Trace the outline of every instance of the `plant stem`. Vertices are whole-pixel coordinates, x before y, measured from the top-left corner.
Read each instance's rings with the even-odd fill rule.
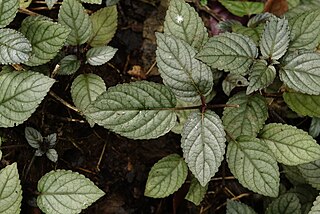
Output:
[[[36,156],[35,153],[34,154],[30,162],[26,171],[26,172],[23,177],[25,178],[23,179],[26,179],[28,174],[29,174],[29,172],[34,161]]]
[[[49,94],[61,103],[70,109],[76,112],[82,116],[83,115],[80,110],[76,108],[76,107],[70,104],[66,101],[64,100],[56,94],[54,92],[50,91]]]

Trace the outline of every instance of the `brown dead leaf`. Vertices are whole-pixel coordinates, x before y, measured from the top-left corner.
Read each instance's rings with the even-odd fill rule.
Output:
[[[146,76],[144,72],[141,67],[142,66],[136,65],[134,65],[131,70],[130,69],[127,73],[132,76],[139,79],[146,79]]]
[[[264,11],[265,12],[269,12],[277,16],[281,16],[282,15],[286,12],[288,11],[288,4],[287,0],[267,0],[265,4]]]

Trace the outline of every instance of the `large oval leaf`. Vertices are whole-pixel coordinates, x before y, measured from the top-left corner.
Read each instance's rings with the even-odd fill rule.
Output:
[[[206,185],[218,170],[218,168],[221,164],[225,150],[225,133],[220,118],[213,111],[207,110],[205,113],[197,112],[192,113],[189,117],[185,125],[182,133],[181,146],[183,150],[184,158],[188,165],[190,170],[193,174],[199,181],[202,186]]]
[[[5,214],[19,214],[20,212],[21,203],[22,199],[22,192],[19,177],[18,171],[16,162],[12,164],[7,166],[3,169],[0,172],[0,213]]]
[[[20,33],[14,30],[10,29],[0,29],[0,64],[17,64],[25,62],[29,59],[30,54],[32,50],[30,42]]]
[[[194,58],[196,53],[195,49],[185,42],[177,38],[170,36],[164,34],[156,33],[157,39],[157,49],[156,53],[157,57],[157,63],[162,78],[164,82],[174,93],[177,97],[185,101],[193,102],[200,99],[200,95],[207,95],[211,92],[213,84],[213,80],[212,73],[209,67],[203,63],[199,61]]]
[[[300,171],[302,175],[310,185],[319,190],[320,190],[320,159],[309,163],[298,165],[299,171]]]
[[[19,0],[2,0],[0,3],[0,28],[2,28],[6,26],[11,22],[12,22],[18,11],[19,5]]]
[[[266,214],[301,214],[301,206],[299,200],[299,199],[295,193],[285,193],[278,198],[276,199],[267,207]]]
[[[235,201],[231,200],[227,200],[227,209],[226,213],[229,214],[256,214],[256,213],[252,208],[247,205],[240,202]]]
[[[232,141],[228,144],[227,153],[227,157],[228,165],[232,173],[238,180],[243,186],[257,193],[267,196],[273,197],[277,197],[279,193],[280,177],[279,169],[275,158],[272,153],[265,144],[264,144],[258,139],[253,137],[245,136],[241,136],[236,141]]]
[[[173,109],[176,105],[176,100],[172,92],[163,85],[144,81],[127,84],[119,84],[116,86],[110,88],[96,99],[96,100],[88,109],[85,115],[92,119],[94,122],[123,136],[134,139],[145,139],[156,138],[170,131],[175,124],[176,116]]]
[[[222,119],[225,130],[235,139],[239,136],[242,135],[252,136],[255,137],[263,126],[268,116],[268,112],[266,103],[265,98],[260,95],[256,94],[251,96],[247,96],[244,92],[240,92],[229,99],[228,104],[238,104],[239,108],[230,107],[226,107],[224,110]]]
[[[188,170],[187,166],[184,160],[180,156],[176,154],[172,154],[163,158],[156,163],[151,169],[149,173],[148,178],[146,185],[145,192],[145,196],[156,198],[164,198],[177,191],[182,185],[184,183],[187,176]]]
[[[294,111],[301,115],[305,116],[316,117],[320,117],[320,107],[319,109],[320,103],[320,95],[312,95],[304,94],[297,92],[285,92],[283,95],[284,100],[289,107]]]
[[[170,0],[169,7],[166,14],[164,25],[164,33],[168,35],[172,35],[181,39],[188,43],[190,45],[197,49],[200,49],[208,39],[208,35],[207,30],[204,25],[202,20],[199,16],[195,9],[188,4],[184,1],[180,0]]]
[[[84,43],[88,40],[91,35],[92,31],[92,24],[88,14],[85,11],[85,9],[78,0],[64,0],[60,8],[58,16],[58,22],[65,26],[70,27],[71,31],[68,38],[67,39],[67,43],[71,45],[80,45]]]
[[[289,87],[297,91],[308,94],[313,95],[320,95],[320,68],[319,70],[320,62],[320,54],[313,52],[304,51],[302,52],[295,52],[289,55],[285,58],[284,65],[280,71],[280,79]]]
[[[46,174],[39,180],[38,185],[38,192],[40,193],[37,198],[37,205],[44,213],[49,214],[76,214],[81,212],[81,210],[86,208],[105,194],[104,192],[94,185],[94,183],[79,173],[65,170],[58,170],[56,171],[52,171]]]
[[[5,72],[0,74],[0,127],[12,127],[20,124],[27,120],[36,109],[47,93],[55,81],[55,80],[38,73],[30,71],[25,71],[23,72]]]
[[[312,137],[306,132],[293,126],[282,124],[273,123],[266,125],[260,133],[260,137],[272,151],[277,159],[277,161],[286,165],[296,165],[306,163],[320,159],[320,147]]]
[[[229,71],[232,73],[243,74],[247,72],[250,66],[253,62],[258,53],[258,51],[254,41],[247,37],[239,34],[231,33],[227,32],[210,38],[201,51],[198,53],[197,58],[214,68]]]

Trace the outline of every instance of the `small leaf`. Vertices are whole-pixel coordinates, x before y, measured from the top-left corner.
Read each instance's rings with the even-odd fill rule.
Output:
[[[202,20],[199,16],[195,9],[188,4],[184,1],[180,0],[170,0],[169,7],[166,14],[164,25],[164,32],[165,34],[174,36],[183,40],[196,49],[200,49],[208,39],[208,35],[207,30],[204,25]]]
[[[44,141],[48,143],[50,148],[51,147],[52,147],[56,145],[57,141],[57,135],[58,134],[54,133],[49,135],[45,137],[44,136]]]
[[[58,154],[56,150],[54,149],[48,149],[48,151],[46,153],[47,158],[51,161],[53,162],[57,162],[58,158]]]
[[[30,42],[24,37],[24,35],[14,30],[10,29],[0,29],[0,64],[19,64],[27,61],[28,60],[32,50]]]
[[[310,210],[312,206],[313,201],[315,200],[318,194],[318,191],[317,191],[309,185],[305,184],[299,184],[301,185],[293,186],[295,187],[291,189],[287,192],[295,193],[298,197],[301,205],[301,213],[303,214],[307,214]]]
[[[285,19],[280,19],[276,17],[270,17],[268,22],[266,24],[260,42],[260,47],[261,53],[263,58],[268,59],[277,60],[281,58],[286,52],[290,41],[289,34],[290,32],[288,28],[288,21]]]
[[[318,214],[320,211],[320,194],[313,203],[313,205],[310,212],[307,214]]]
[[[27,120],[36,109],[46,95],[49,90],[55,81],[55,80],[38,73],[30,71],[26,71],[20,72],[15,71],[15,72],[6,73],[0,73],[0,127],[12,127],[20,124]]]
[[[44,213],[49,214],[66,214],[64,213],[73,214],[80,213],[82,209],[86,208],[105,194],[104,192],[94,185],[94,183],[79,173],[65,170],[55,170],[57,171],[52,171],[46,174],[39,180],[38,185],[38,192],[40,193],[37,198],[37,205]]]
[[[19,177],[17,166],[17,162],[7,166],[4,169],[0,170],[0,213],[5,214],[19,214],[21,209],[22,193]]]
[[[226,0],[219,0],[219,1],[228,11],[237,16],[243,17],[242,16],[255,14],[262,13],[264,9],[264,4],[261,2],[246,2],[242,1]]]
[[[295,16],[289,19],[289,24],[291,31],[290,38],[291,36],[291,41],[289,47],[291,49],[307,49],[312,50],[318,46],[320,39],[319,35],[320,33],[320,27],[319,29],[320,21],[320,11],[319,9],[317,10],[309,11],[295,15]],[[315,8],[319,5],[311,7]]]
[[[57,0],[45,0],[45,2],[49,10],[51,10],[53,8],[54,4],[55,4],[59,1]]]
[[[311,121],[311,123],[309,129],[309,134],[314,138],[318,137],[320,133],[320,118],[316,117],[313,117]]]
[[[320,54],[313,52],[304,51],[302,52],[295,52],[287,56],[284,61],[283,66],[279,73],[281,80],[289,87],[299,92],[300,92],[312,95],[320,95],[320,72],[319,68],[320,62]]]
[[[193,176],[192,178],[190,187],[188,192],[186,196],[185,195],[185,199],[193,203],[197,206],[200,205],[200,204],[204,197],[207,191],[208,187],[208,185],[207,185],[203,187],[195,177]]]
[[[249,77],[249,84],[246,91],[246,94],[250,94],[255,91],[260,90],[269,86],[274,80],[276,76],[276,70],[274,66],[272,65],[267,65],[267,62],[264,60],[259,60],[255,62],[251,68],[251,73]]]
[[[283,95],[284,100],[289,107],[294,111],[301,115],[305,116],[316,117],[320,117],[320,109],[318,108],[320,104],[320,95],[312,95],[304,94],[297,92],[285,92]]]
[[[31,43],[32,45],[32,54],[29,60],[25,64],[31,66],[35,66],[45,64],[56,56],[58,52],[63,46],[70,32],[70,30],[59,24],[46,20],[37,19],[31,16],[26,18],[23,22],[20,30]]]
[[[258,94],[253,95],[248,97],[244,92],[240,92],[231,97],[227,103],[228,104],[238,104],[240,108],[232,107],[226,107],[224,110],[222,119],[225,130],[235,139],[239,136],[244,135],[255,137],[263,126],[268,116],[268,112],[265,98]]]
[[[272,153],[265,144],[264,144],[258,139],[253,137],[245,136],[241,136],[235,141],[229,142],[227,150],[227,159],[228,165],[232,173],[239,181],[243,186],[257,193],[267,196],[273,197],[277,197],[279,193],[280,177],[279,169],[275,158]]]
[[[58,71],[58,74],[61,75],[71,75],[75,73],[80,67],[81,63],[80,60],[78,60],[76,55],[68,55],[61,59],[59,63],[60,67]]]
[[[225,152],[225,133],[220,118],[213,111],[207,110],[205,113],[197,112],[192,113],[189,117],[184,127],[182,134],[181,145],[186,163],[187,163],[190,170],[200,183],[203,186],[208,185],[207,184],[217,171],[221,163],[224,158],[223,156]]]
[[[301,212],[301,206],[299,202],[299,199],[296,194],[292,193],[285,193],[276,199],[267,207],[266,214],[300,214]]]
[[[173,109],[176,105],[176,100],[173,93],[166,87],[160,84],[153,83],[151,82],[141,81],[128,84],[118,84],[117,86],[109,88],[108,90],[99,96],[93,104],[89,106],[85,114],[96,123],[123,136],[134,139],[147,139],[156,138],[169,132],[176,122],[176,116]]]
[[[96,66],[104,64],[113,58],[113,57],[118,49],[108,46],[103,46],[99,47],[91,48],[86,54],[87,62],[91,65]]]
[[[282,124],[272,123],[267,125],[266,125],[260,133],[260,137],[272,151],[277,159],[278,162],[291,166],[306,163],[320,159],[320,147],[312,137],[306,132],[293,126]]]
[[[36,149],[38,149],[40,148],[40,144],[43,142],[43,138],[40,132],[37,130],[31,127],[26,127],[25,130],[25,137],[27,141],[30,146]]]
[[[227,209],[226,213],[229,214],[256,214],[256,213],[252,208],[247,205],[237,201],[229,200],[228,198],[227,203]]]
[[[309,163],[298,165],[298,167],[302,175],[310,185],[319,190],[320,190],[320,159]]]
[[[81,0],[81,2],[93,4],[102,4],[102,0]]]
[[[226,71],[230,71],[231,73],[242,74],[246,73],[253,62],[258,53],[257,47],[254,42],[249,38],[240,34],[230,33],[226,32],[210,38],[201,51],[198,53],[197,58],[199,59],[213,68],[222,69]]]
[[[193,48],[185,42],[177,38],[170,36],[164,34],[156,33],[157,41],[157,49],[156,53],[157,63],[162,79],[163,77],[164,84],[168,86],[179,99],[189,102],[194,102],[200,99],[200,95],[206,96],[211,92],[213,85],[213,81],[212,72],[208,66],[194,58],[196,53],[195,49]]]
[[[265,13],[259,14],[256,15],[251,18],[250,19],[247,24],[248,27],[253,28],[254,28],[260,25],[261,24],[265,23],[270,17],[274,17],[274,15],[270,13],[266,12]]]
[[[239,34],[240,34],[244,35],[253,40],[255,44],[258,45],[259,43],[260,38],[262,33],[263,33],[264,28],[264,24],[260,24],[260,25],[254,28],[248,27],[246,27],[241,24],[236,24],[232,26],[232,32]]]
[[[93,13],[90,17],[90,18],[92,22],[92,33],[88,41],[89,44],[93,47],[103,46],[109,43],[113,37],[116,31],[117,27],[117,10],[116,6],[112,6],[110,7],[105,7]]]
[[[17,12],[18,12],[19,4],[19,0],[2,0],[0,3],[1,12],[0,15],[0,28],[6,27],[8,24],[12,22],[15,17]]]
[[[149,197],[158,198],[162,198],[166,197],[175,192],[180,188],[185,181],[187,176],[188,169],[186,164],[182,158],[178,154],[173,154],[163,158],[156,163],[151,169],[149,173],[144,195]]]
[[[243,86],[247,86],[249,83],[246,78],[238,74],[230,74],[232,73],[228,74],[226,78],[223,80],[222,84],[222,88],[225,94],[229,96],[231,92],[234,88]]]
[[[79,45],[83,44],[88,41],[88,40],[92,33],[92,24],[88,14],[85,12],[85,8],[81,5],[81,3],[76,0],[64,0],[60,8],[58,16],[58,22],[63,25],[70,28],[72,30],[71,31],[68,38],[67,39],[67,43],[71,45]]]

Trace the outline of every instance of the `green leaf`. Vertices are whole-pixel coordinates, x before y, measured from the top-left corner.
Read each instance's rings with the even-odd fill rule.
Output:
[[[109,7],[105,7],[93,13],[90,17],[92,24],[92,33],[89,39],[88,43],[93,47],[103,46],[110,42],[114,35],[116,31],[117,27],[117,10],[116,6],[113,6]]]
[[[52,171],[46,174],[39,180],[38,185],[38,192],[40,193],[37,198],[37,205],[44,213],[49,214],[66,214],[64,213],[73,214],[79,213],[90,205],[104,195],[105,193],[97,187],[94,183],[84,176],[78,173],[67,170],[55,170],[57,171]]]
[[[51,161],[55,163],[58,161],[58,154],[56,150],[54,149],[48,149],[48,151],[46,153],[47,158]]]
[[[228,74],[226,78],[223,80],[222,84],[222,88],[225,94],[229,96],[231,92],[234,88],[243,86],[247,86],[249,83],[246,78],[238,74],[230,74],[232,73]]]
[[[299,199],[296,194],[292,193],[285,193],[273,201],[268,207],[266,211],[266,214],[300,214],[301,212],[301,206],[299,202]]]
[[[320,159],[317,160],[309,163],[298,165],[298,167],[302,175],[310,185],[319,190],[320,190]]]
[[[164,32],[165,34],[174,36],[183,40],[196,49],[200,49],[208,39],[208,34],[203,22],[194,8],[182,0],[170,0],[169,7],[166,14],[164,25]]]
[[[0,3],[0,28],[6,27],[8,24],[12,22],[15,17],[17,12],[18,12],[19,4],[19,0],[2,0]]]
[[[300,92],[312,95],[320,95],[320,72],[319,68],[320,62],[320,54],[313,52],[303,51],[301,52],[295,52],[287,56],[284,61],[282,68],[279,73],[281,80],[289,87],[299,92]]]
[[[313,203],[313,205],[310,212],[307,214],[318,214],[320,211],[320,194]]]
[[[302,175],[298,167],[299,166],[290,166],[284,165],[282,164],[283,171],[287,179],[294,185],[301,184],[305,184],[307,183],[305,179]]]
[[[184,127],[182,134],[181,145],[186,163],[187,163],[190,170],[200,183],[203,186],[207,185],[211,178],[217,172],[219,167],[221,163],[224,158],[223,156],[225,152],[225,134],[222,123],[218,115],[216,115],[213,111],[207,110],[205,113],[197,112],[192,113],[189,117]]]
[[[229,142],[227,149],[227,160],[229,168],[232,173],[238,180],[243,186],[257,193],[267,196],[273,197],[277,197],[279,193],[280,177],[279,169],[275,158],[272,153],[265,144],[264,144],[258,139],[253,137],[245,136],[241,136],[235,141]]]
[[[277,159],[278,162],[291,166],[306,163],[320,159],[320,147],[312,137],[306,132],[293,126],[282,124],[272,123],[267,125],[266,125],[260,133],[260,137],[272,151]]]
[[[32,0],[19,0],[19,8],[22,9],[28,8],[29,6],[32,2]]]
[[[206,193],[208,188],[208,183],[204,188],[194,176],[192,178],[190,187],[186,196],[185,195],[185,199],[195,204],[196,206],[200,205],[200,204],[204,197]]]
[[[309,129],[309,134],[314,138],[318,137],[320,133],[320,118],[316,117],[313,117],[311,121],[311,123]]]
[[[17,64],[25,62],[29,59],[30,54],[32,50],[30,42],[20,33],[14,30],[10,29],[0,29],[0,64]]]
[[[230,0],[219,0],[219,1],[228,11],[237,16],[239,16],[241,17],[246,15],[251,16],[249,15],[255,14],[262,13],[264,9],[264,3],[260,2],[249,2]]]
[[[276,76],[276,70],[274,66],[272,65],[268,65],[266,61],[264,60],[259,60],[255,62],[251,68],[251,73],[249,77],[249,84],[246,91],[246,94],[250,94],[255,91],[260,90],[269,86],[274,80]]]
[[[315,200],[318,194],[318,191],[317,191],[309,185],[303,184],[295,186],[291,189],[287,192],[295,193],[298,197],[301,205],[301,213],[303,214],[307,214],[310,210],[312,206],[313,201]]]
[[[70,30],[59,24],[47,20],[39,19],[31,16],[26,18],[23,22],[20,30],[31,43],[32,47],[32,54],[28,61],[24,64],[31,66],[35,66],[45,64],[56,56],[58,52],[63,46],[70,32]]]
[[[102,4],[102,0],[81,0],[81,2],[93,4]]]
[[[18,72],[17,71],[8,73],[6,72],[0,74],[0,127],[12,127],[20,124],[27,120],[36,109],[47,93],[55,81],[52,79],[41,74],[30,71]]]
[[[53,8],[54,4],[55,4],[59,1],[57,0],[45,0],[45,2],[49,10],[51,10]]]
[[[275,17],[273,14],[266,12],[265,13],[259,14],[256,15],[251,18],[250,19],[247,24],[248,27],[253,28],[254,28],[262,24],[266,23],[267,19],[268,20],[270,19],[268,18]]]
[[[91,65],[96,66],[104,64],[113,58],[113,57],[118,49],[110,46],[103,46],[99,47],[91,48],[86,54],[87,62]]]
[[[226,71],[230,71],[231,73],[242,74],[246,73],[253,62],[258,53],[257,47],[254,42],[249,38],[240,34],[230,33],[226,32],[210,38],[201,51],[200,51],[196,57],[213,68],[222,69]]]
[[[289,20],[289,26],[291,30],[291,35],[290,33],[291,41],[289,47],[291,49],[307,49],[312,50],[317,47],[320,41],[320,36],[319,38],[320,30],[319,26],[320,24],[320,11],[319,9],[317,10],[309,11],[302,13],[296,15],[290,19]],[[312,7],[315,8],[319,5]]]
[[[5,214],[19,214],[20,212],[21,203],[22,199],[22,192],[19,177],[17,166],[17,162],[7,166],[4,169],[0,170],[0,213]]]
[[[38,149],[40,148],[40,144],[44,143],[43,142],[43,138],[40,132],[37,130],[31,127],[26,127],[25,130],[25,137],[27,141],[30,146],[36,149]]]
[[[228,198],[227,203],[227,209],[226,213],[229,214],[256,214],[256,213],[252,208],[247,205],[237,201],[229,200]]]
[[[268,116],[268,111],[265,98],[258,94],[247,96],[244,92],[240,92],[231,97],[227,103],[228,104],[236,104],[240,106],[238,108],[234,107],[226,107],[224,110],[222,119],[225,130],[235,139],[239,136],[244,135],[255,137],[263,126]]]
[[[248,37],[254,41],[256,45],[260,43],[259,42],[261,35],[262,34],[264,29],[264,25],[262,24],[254,28],[242,26],[241,24],[234,24],[236,25],[232,25],[232,32],[239,34],[240,34],[244,35]]]
[[[90,106],[85,114],[96,123],[123,136],[134,139],[147,139],[156,138],[169,132],[176,122],[176,116],[173,109],[176,105],[176,100],[174,94],[166,87],[160,84],[153,83],[151,82],[141,81],[128,84],[119,84],[116,86],[110,88],[96,99],[96,101]]]
[[[289,9],[289,10],[299,5],[300,4],[300,0],[287,0],[288,5]]]
[[[305,116],[316,117],[320,117],[320,109],[318,108],[320,104],[320,95],[312,95],[304,94],[297,92],[285,92],[283,95],[284,100],[289,107],[294,111],[301,115]]]
[[[277,60],[281,58],[286,52],[290,41],[289,34],[290,32],[288,26],[288,21],[285,19],[280,19],[276,17],[270,17],[268,22],[266,24],[260,42],[260,50],[263,58],[268,59]]]
[[[159,33],[156,33],[157,41],[157,47],[156,56],[158,68],[165,85],[167,85],[179,99],[189,102],[193,102],[200,99],[200,95],[206,96],[211,92],[213,85],[213,81],[212,72],[208,66],[194,58],[196,53],[195,49],[182,40],[174,37]]]
[[[58,74],[61,75],[71,75],[75,73],[79,69],[81,65],[81,61],[77,59],[77,56],[75,55],[68,55],[61,59],[59,63],[60,67],[58,71]]]
[[[85,8],[81,5],[81,3],[76,0],[64,0],[60,8],[58,16],[58,22],[63,25],[70,28],[72,30],[71,31],[68,38],[67,39],[67,43],[71,45],[79,45],[83,44],[88,41],[88,40],[92,33],[92,24],[88,14],[85,12]]]
[[[158,198],[162,198],[166,197],[175,192],[180,188],[185,181],[188,173],[188,169],[186,164],[182,158],[178,154],[173,154],[163,158],[156,163],[151,169],[149,173],[144,195],[149,197]]]

